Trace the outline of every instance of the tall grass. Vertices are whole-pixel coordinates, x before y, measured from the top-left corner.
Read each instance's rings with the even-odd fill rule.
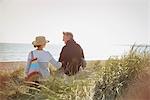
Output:
[[[41,83],[39,84],[31,82],[25,82],[23,79],[23,75],[20,75],[23,73],[23,69],[21,69],[11,74],[2,74],[0,75],[1,77],[4,76],[8,78],[8,80],[3,83],[5,83],[5,87],[0,91],[1,97],[9,100],[91,100],[92,98],[91,94],[91,90],[94,85],[94,84],[92,81],[91,77],[89,77],[91,72],[88,72],[88,70],[85,70],[80,73],[77,75],[70,77],[66,80],[65,80],[61,77],[56,77],[54,76],[49,79],[45,81],[41,81]],[[32,87],[28,85],[34,84],[39,85],[36,87]],[[17,77],[16,75],[17,73]],[[90,67],[90,64],[89,65]]]
[[[137,78],[138,74],[140,74],[145,68],[150,67],[150,54],[148,50],[149,49],[138,48],[140,47],[136,48],[133,46],[129,52],[130,53],[128,53],[120,58],[112,58],[110,57],[106,62],[102,69],[101,73],[99,73],[100,77],[101,77],[97,83],[96,84],[95,89],[95,93],[93,97],[93,100],[114,100],[118,99],[126,92],[127,88],[134,79]]]
[[[10,73],[1,73],[0,71],[0,80],[2,80],[0,83],[1,88],[0,89],[0,98],[3,100],[56,100],[107,100],[116,100],[120,98],[125,93],[132,81],[136,78],[138,74],[142,72],[145,68],[150,66],[150,54],[148,50],[146,49],[137,48],[133,47],[128,53],[124,55],[120,58],[114,58],[110,57],[108,60],[104,61],[96,61],[88,62],[87,68],[83,71],[74,76],[70,77],[66,80],[65,81],[63,77],[57,77],[57,76],[54,70],[53,77],[45,81],[42,81],[40,84],[32,83],[25,82],[23,76],[23,69],[19,69],[13,73],[9,74]],[[36,87],[32,87],[27,84],[34,84],[38,85]]]

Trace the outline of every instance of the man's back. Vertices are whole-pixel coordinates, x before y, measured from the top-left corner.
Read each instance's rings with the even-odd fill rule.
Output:
[[[72,39],[73,40],[69,40],[63,48],[60,55],[59,61],[63,63],[63,65],[64,73],[68,75],[72,75],[76,74],[79,70],[81,65],[82,65],[82,60],[84,57],[83,51],[79,44],[78,44]]]

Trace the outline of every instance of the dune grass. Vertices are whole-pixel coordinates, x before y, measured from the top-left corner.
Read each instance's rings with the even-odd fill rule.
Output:
[[[95,89],[95,93],[93,97],[93,100],[120,100],[120,99],[127,91],[129,85],[131,85],[131,82],[138,77],[138,75],[144,71],[146,69],[150,67],[150,54],[149,49],[145,48],[136,48],[133,46],[129,52],[125,55],[124,55],[120,58],[112,58],[110,57],[105,63],[102,67],[102,69],[100,69],[101,73],[99,73],[100,78],[99,80],[96,84]]]
[[[65,79],[61,77],[58,77],[56,72],[54,70],[53,72],[53,76],[49,79],[45,81],[43,81],[36,87],[37,88],[28,86],[23,77],[23,70],[22,68],[10,74],[8,73],[0,72],[0,98],[8,100],[116,100],[123,96],[126,91],[131,83],[133,79],[135,79],[139,73],[140,73],[146,68],[150,66],[150,54],[148,50],[146,49],[137,48],[133,47],[128,53],[124,55],[120,58],[114,58],[110,57],[107,61],[89,61],[87,64],[87,68],[76,75],[68,78],[67,80],[63,80]],[[29,83],[32,84],[36,84],[34,83]]]
[[[57,77],[57,73],[55,72],[53,72],[53,76],[47,80],[46,81],[42,81],[41,84],[37,84],[38,86],[37,88],[28,86],[28,84],[35,84],[37,83],[29,82],[25,82],[23,76],[23,69],[19,69],[16,71],[10,74],[8,73],[2,73],[1,72],[0,77],[4,79],[4,80],[1,81],[1,87],[3,87],[0,91],[1,98],[4,98],[10,100],[51,100],[91,100],[93,91],[92,90],[94,87],[95,82],[93,78],[95,78],[92,76],[96,75],[92,72],[94,72],[93,66],[95,62],[88,62],[88,66],[86,69],[74,76],[68,77],[65,81],[63,77]],[[98,63],[100,63],[99,61]]]

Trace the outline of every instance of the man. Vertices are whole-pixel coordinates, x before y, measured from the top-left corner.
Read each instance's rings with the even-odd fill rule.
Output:
[[[69,76],[74,75],[78,72],[79,72],[81,65],[83,69],[87,66],[86,65],[84,58],[84,54],[82,49],[79,44],[76,43],[73,38],[73,34],[70,32],[63,32],[63,40],[65,44],[65,45],[62,49],[61,53],[60,54],[59,62],[62,62],[62,69],[64,73],[65,74]]]

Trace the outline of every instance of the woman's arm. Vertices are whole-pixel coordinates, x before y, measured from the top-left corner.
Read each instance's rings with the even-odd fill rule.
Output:
[[[62,63],[57,61],[52,57],[50,61],[51,64],[58,69],[60,69],[62,67]]]
[[[49,53],[50,61],[51,64],[58,69],[62,67],[62,63],[55,60],[52,55],[48,52]]]

